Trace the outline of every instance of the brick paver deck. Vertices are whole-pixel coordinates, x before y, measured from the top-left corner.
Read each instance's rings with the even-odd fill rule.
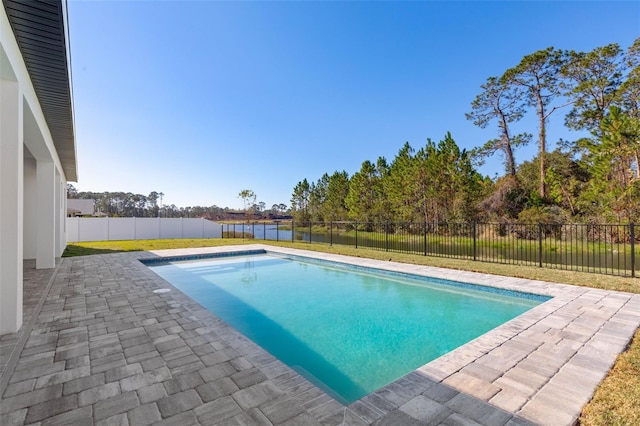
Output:
[[[28,324],[32,317],[32,313],[37,307],[40,301],[50,279],[56,270],[54,269],[43,269],[39,270],[35,269],[35,260],[28,260],[24,262],[23,289],[23,323]],[[6,367],[12,353],[18,343],[20,336],[19,332],[8,334],[0,335],[0,377]]]
[[[20,333],[1,337],[0,424],[68,425],[72,424],[175,425],[377,425],[462,424],[507,425],[530,424],[568,425],[576,422],[582,408],[640,324],[640,296],[571,286],[310,252],[302,253],[308,256],[550,295],[554,298],[356,402],[346,408],[148,269],[136,259],[156,256],[263,248],[274,251],[295,252],[289,249],[254,245],[234,247],[112,254],[63,259],[56,270],[36,271],[28,263],[25,268],[26,318]],[[163,293],[153,293],[159,289],[171,289]]]

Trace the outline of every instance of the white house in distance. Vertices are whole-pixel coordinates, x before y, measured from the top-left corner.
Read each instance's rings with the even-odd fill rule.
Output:
[[[67,216],[71,217],[82,216],[93,216],[95,213],[95,199],[73,199],[67,198]]]
[[[76,150],[66,0],[2,0],[0,11],[0,334],[15,332],[21,327],[23,319],[23,259],[34,259],[37,269],[54,268],[66,245],[66,183],[77,180]]]

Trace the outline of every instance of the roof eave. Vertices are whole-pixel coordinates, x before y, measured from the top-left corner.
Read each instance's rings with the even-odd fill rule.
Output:
[[[77,163],[72,81],[66,0],[2,0],[6,12],[36,93],[67,181],[77,181]]]

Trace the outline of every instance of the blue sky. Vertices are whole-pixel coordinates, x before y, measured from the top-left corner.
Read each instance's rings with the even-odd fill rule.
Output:
[[[267,207],[277,202],[289,205],[293,186],[304,178],[314,181],[326,172],[346,170],[350,175],[358,171],[362,162],[385,156],[390,162],[406,140],[419,149],[427,139],[440,140],[448,130],[461,148],[471,149],[498,135],[494,125],[481,130],[464,118],[483,81],[517,64],[523,56],[548,46],[585,51],[614,42],[626,49],[640,33],[640,2],[481,2],[225,2],[203,1],[68,1],[79,175],[76,187],[82,191],[164,192],[164,204],[242,207],[239,191],[250,188]],[[550,117],[549,141],[578,137],[563,128],[563,112]],[[497,156],[479,170],[490,177],[504,172],[501,159]],[[532,157],[534,146],[515,152],[518,163]],[[522,121],[522,129],[536,134],[534,118]]]

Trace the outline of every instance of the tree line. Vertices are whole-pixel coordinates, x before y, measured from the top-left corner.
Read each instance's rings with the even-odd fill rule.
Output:
[[[289,214],[288,206],[284,204],[275,204],[268,210],[264,202],[256,202],[256,197],[254,191],[244,190],[251,193],[251,203],[247,206],[247,200],[243,198],[245,202],[245,211],[234,210],[227,207],[209,206],[178,207],[173,204],[166,205],[161,202],[165,193],[153,191],[148,195],[136,194],[129,192],[105,192],[77,191],[73,185],[67,184],[67,197],[73,199],[93,199],[95,203],[95,211],[110,217],[162,217],[175,218],[179,217],[192,218],[204,218],[212,220],[231,220],[269,218],[278,218]]]
[[[364,161],[359,171],[350,176],[344,171],[325,174],[315,182],[304,179],[294,186],[291,201],[292,216],[299,221],[425,221],[572,222],[596,223],[611,222],[638,222],[640,218],[640,37],[625,51],[616,43],[585,52],[547,48],[524,56],[520,62],[499,76],[487,77],[465,117],[481,128],[495,127],[495,137],[469,151],[461,150],[449,133],[437,143],[428,139],[426,145],[415,150],[407,141],[390,163],[382,156],[374,162]],[[551,120],[586,136],[571,141],[559,140],[554,151],[549,151],[547,133]],[[476,170],[489,156],[501,155],[504,161],[504,174],[493,179],[482,175]],[[517,148],[533,143],[537,144],[537,154],[534,158],[517,163]],[[534,115],[537,129],[516,133],[515,129],[527,115]]]

